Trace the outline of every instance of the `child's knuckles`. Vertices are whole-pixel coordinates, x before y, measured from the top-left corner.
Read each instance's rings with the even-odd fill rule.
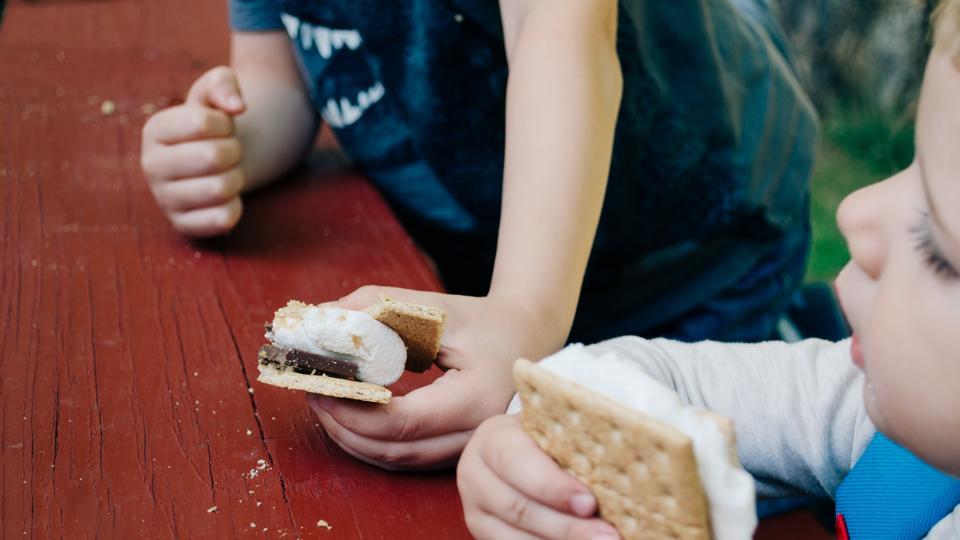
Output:
[[[164,185],[157,185],[151,184],[150,189],[153,196],[157,204],[163,212],[169,216],[172,216],[176,209],[176,205],[174,201],[167,190]]]
[[[228,66],[221,65],[213,68],[208,72],[209,79],[215,86],[221,86],[234,85],[235,83],[234,71]]]
[[[229,67],[220,65],[210,69],[194,82],[189,93],[193,97],[201,99],[208,98],[215,88],[223,84],[223,82],[232,79],[232,73]]]
[[[201,137],[209,135],[213,132],[215,119],[213,117],[213,113],[208,109],[199,107],[195,107],[191,109],[189,124],[189,136],[196,137]]]
[[[145,175],[148,182],[153,183],[154,170],[155,166],[155,159],[149,151],[145,150],[141,152],[140,159],[140,166]]]
[[[213,171],[220,171],[233,164],[234,149],[229,143],[229,141],[212,141],[202,145],[201,157],[200,160],[206,170]]]
[[[461,456],[457,465],[456,476],[456,482],[458,490],[461,494],[465,507],[468,499],[467,494],[475,491],[478,485],[476,481],[477,472],[480,467],[476,459],[470,450],[471,446],[468,444]]]
[[[140,161],[141,168],[144,173],[146,179],[150,185],[163,185],[167,180],[164,176],[163,171],[165,170],[163,157],[155,151],[147,151],[141,152]]]
[[[531,509],[531,501],[525,496],[519,493],[514,493],[510,498],[506,505],[503,506],[503,519],[509,523],[518,524],[524,524],[528,518],[528,514]]]
[[[154,113],[148,117],[144,125],[142,133],[145,141],[152,142],[158,142],[160,133],[166,131],[170,124],[176,124],[179,111],[182,106],[175,106]]]
[[[394,444],[388,444],[387,446],[379,450],[372,458],[388,468],[397,469],[413,464],[416,461],[415,456],[411,456],[403,446]]]
[[[214,177],[204,185],[204,191],[203,196],[207,201],[216,202],[224,202],[229,200],[238,193],[235,189],[228,175],[220,175]]]
[[[151,115],[148,119],[147,119],[142,130],[142,138],[145,147],[148,143],[156,142],[156,137],[158,122],[162,122],[162,112]]]
[[[510,470],[510,463],[511,459],[517,459],[519,455],[508,453],[504,448],[512,448],[504,445],[502,441],[498,442],[496,439],[488,437],[485,441],[482,449],[483,455],[483,460],[491,470],[497,473],[497,475],[502,477],[504,473]]]
[[[222,151],[218,145],[212,141],[206,141],[198,144],[196,162],[197,167],[206,170],[214,171],[219,169],[219,163],[222,155]]]
[[[502,448],[524,448],[524,446],[516,444],[523,441],[517,436],[522,435],[519,427],[507,422],[508,418],[504,414],[486,420],[477,428],[475,436],[483,443],[482,448],[486,461],[492,465],[502,466],[506,455]]]
[[[402,414],[399,419],[394,425],[394,433],[396,440],[405,441],[416,440],[421,434],[421,419],[418,415],[410,414]]]

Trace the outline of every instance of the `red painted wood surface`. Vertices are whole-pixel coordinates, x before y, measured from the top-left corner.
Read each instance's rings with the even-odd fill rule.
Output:
[[[9,5],[0,33],[0,446],[0,537],[178,537],[467,538],[452,472],[433,474],[389,474],[354,460],[330,443],[316,426],[301,394],[256,383],[256,351],[262,342],[263,322],[290,297],[320,302],[336,298],[367,282],[436,290],[439,283],[377,194],[355,174],[324,174],[315,167],[283,185],[250,197],[240,228],[223,241],[195,246],[173,232],[155,205],[139,172],[139,133],[148,112],[177,100],[201,71],[226,59],[227,31],[222,1],[20,2]],[[401,392],[430,378],[410,375],[398,386]]]
[[[271,312],[291,297],[315,302],[335,299],[365,282],[437,290],[439,283],[377,194],[356,175],[310,167],[281,185],[247,198],[244,220],[232,235],[216,242],[193,244],[173,232],[151,199],[138,169],[140,128],[148,114],[179,99],[196,75],[227,58],[227,31],[224,3],[218,0],[13,2],[0,29],[0,422],[0,537],[180,537],[467,538],[452,473],[400,474],[383,472],[350,458],[329,441],[313,421],[301,394],[256,384],[256,352]],[[402,393],[433,378],[406,374],[397,389]],[[801,515],[782,522],[809,531],[810,523]]]

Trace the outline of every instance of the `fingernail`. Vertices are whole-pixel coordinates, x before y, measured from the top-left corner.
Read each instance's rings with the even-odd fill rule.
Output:
[[[232,96],[228,98],[227,103],[230,108],[237,109],[244,107],[243,100],[238,96]]]
[[[583,517],[588,517],[594,515],[596,508],[596,504],[594,496],[588,493],[581,493],[575,495],[570,498],[570,507],[576,515]]]

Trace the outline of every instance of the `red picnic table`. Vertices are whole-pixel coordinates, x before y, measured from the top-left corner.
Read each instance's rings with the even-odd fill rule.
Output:
[[[387,473],[349,457],[327,438],[307,408],[302,394],[257,384],[256,354],[272,311],[292,297],[313,302],[335,299],[366,283],[439,291],[439,281],[377,193],[353,171],[333,170],[318,159],[277,186],[247,198],[240,226],[226,238],[196,244],[175,233],[155,206],[139,170],[139,133],[148,114],[179,100],[197,75],[226,59],[228,39],[224,1],[124,0],[116,1],[17,1],[8,6],[0,31],[0,345],[0,537],[167,537],[468,538],[452,473]],[[786,538],[784,531],[809,531],[810,519],[801,513],[757,536]],[[438,376],[436,368],[424,375],[407,374],[394,389],[401,394]]]

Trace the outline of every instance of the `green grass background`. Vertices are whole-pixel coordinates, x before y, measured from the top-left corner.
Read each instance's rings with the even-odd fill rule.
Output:
[[[909,165],[913,157],[913,117],[909,114],[897,118],[854,104],[837,104],[822,115],[822,135],[811,186],[812,193],[811,210],[813,245],[807,271],[807,281],[831,280],[848,260],[848,251],[836,225],[835,212],[842,199],[856,189],[887,177]]]

